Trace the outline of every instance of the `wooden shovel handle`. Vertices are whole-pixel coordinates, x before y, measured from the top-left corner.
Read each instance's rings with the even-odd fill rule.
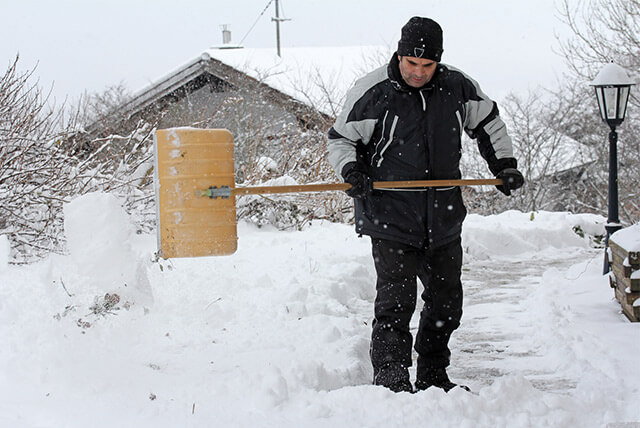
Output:
[[[391,189],[414,188],[440,187],[463,186],[492,185],[503,185],[502,179],[459,179],[457,180],[428,180],[406,181],[396,181],[374,182],[373,189]],[[237,187],[231,190],[234,195],[263,194],[291,193],[314,192],[347,190],[352,186],[347,183],[329,183],[325,184],[292,185],[276,186]]]

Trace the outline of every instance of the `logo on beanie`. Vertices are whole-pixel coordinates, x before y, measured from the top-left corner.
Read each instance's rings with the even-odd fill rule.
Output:
[[[424,49],[422,48],[418,48],[414,47],[414,57],[422,58],[422,56],[424,53]]]

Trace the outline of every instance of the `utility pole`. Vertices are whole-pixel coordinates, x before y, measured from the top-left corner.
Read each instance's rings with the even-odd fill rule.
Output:
[[[275,17],[272,17],[272,21],[275,21],[276,25],[277,50],[277,54],[280,58],[281,56],[280,33],[280,22],[288,21],[291,19],[281,18],[280,19],[279,12],[279,0],[275,0]]]

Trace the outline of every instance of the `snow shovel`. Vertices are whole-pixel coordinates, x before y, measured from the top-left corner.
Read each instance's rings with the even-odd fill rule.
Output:
[[[192,257],[234,254],[237,248],[237,230],[235,197],[240,195],[337,191],[344,191],[352,186],[347,183],[334,183],[278,186],[236,187],[234,173],[234,147],[232,134],[225,129],[170,128],[157,130],[154,139],[155,162],[154,177],[156,197],[158,253],[162,258]],[[475,179],[466,180],[391,181],[373,183],[374,189],[402,188],[415,188],[476,185],[501,185],[502,179]]]

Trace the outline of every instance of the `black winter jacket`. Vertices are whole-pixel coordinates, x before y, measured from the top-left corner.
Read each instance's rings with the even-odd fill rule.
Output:
[[[460,179],[461,135],[463,130],[478,142],[479,151],[495,175],[505,168],[517,166],[504,122],[500,118],[496,104],[482,92],[475,81],[451,66],[439,64],[431,81],[419,90],[406,84],[400,74],[397,57],[395,53],[388,66],[382,67],[361,78],[348,93],[344,108],[329,132],[329,160],[338,174],[356,163],[376,181],[445,179]],[[459,187],[444,188],[375,190],[369,198],[355,200],[356,220],[356,232],[374,237],[398,241],[420,248],[442,245],[459,237],[466,212]]]

